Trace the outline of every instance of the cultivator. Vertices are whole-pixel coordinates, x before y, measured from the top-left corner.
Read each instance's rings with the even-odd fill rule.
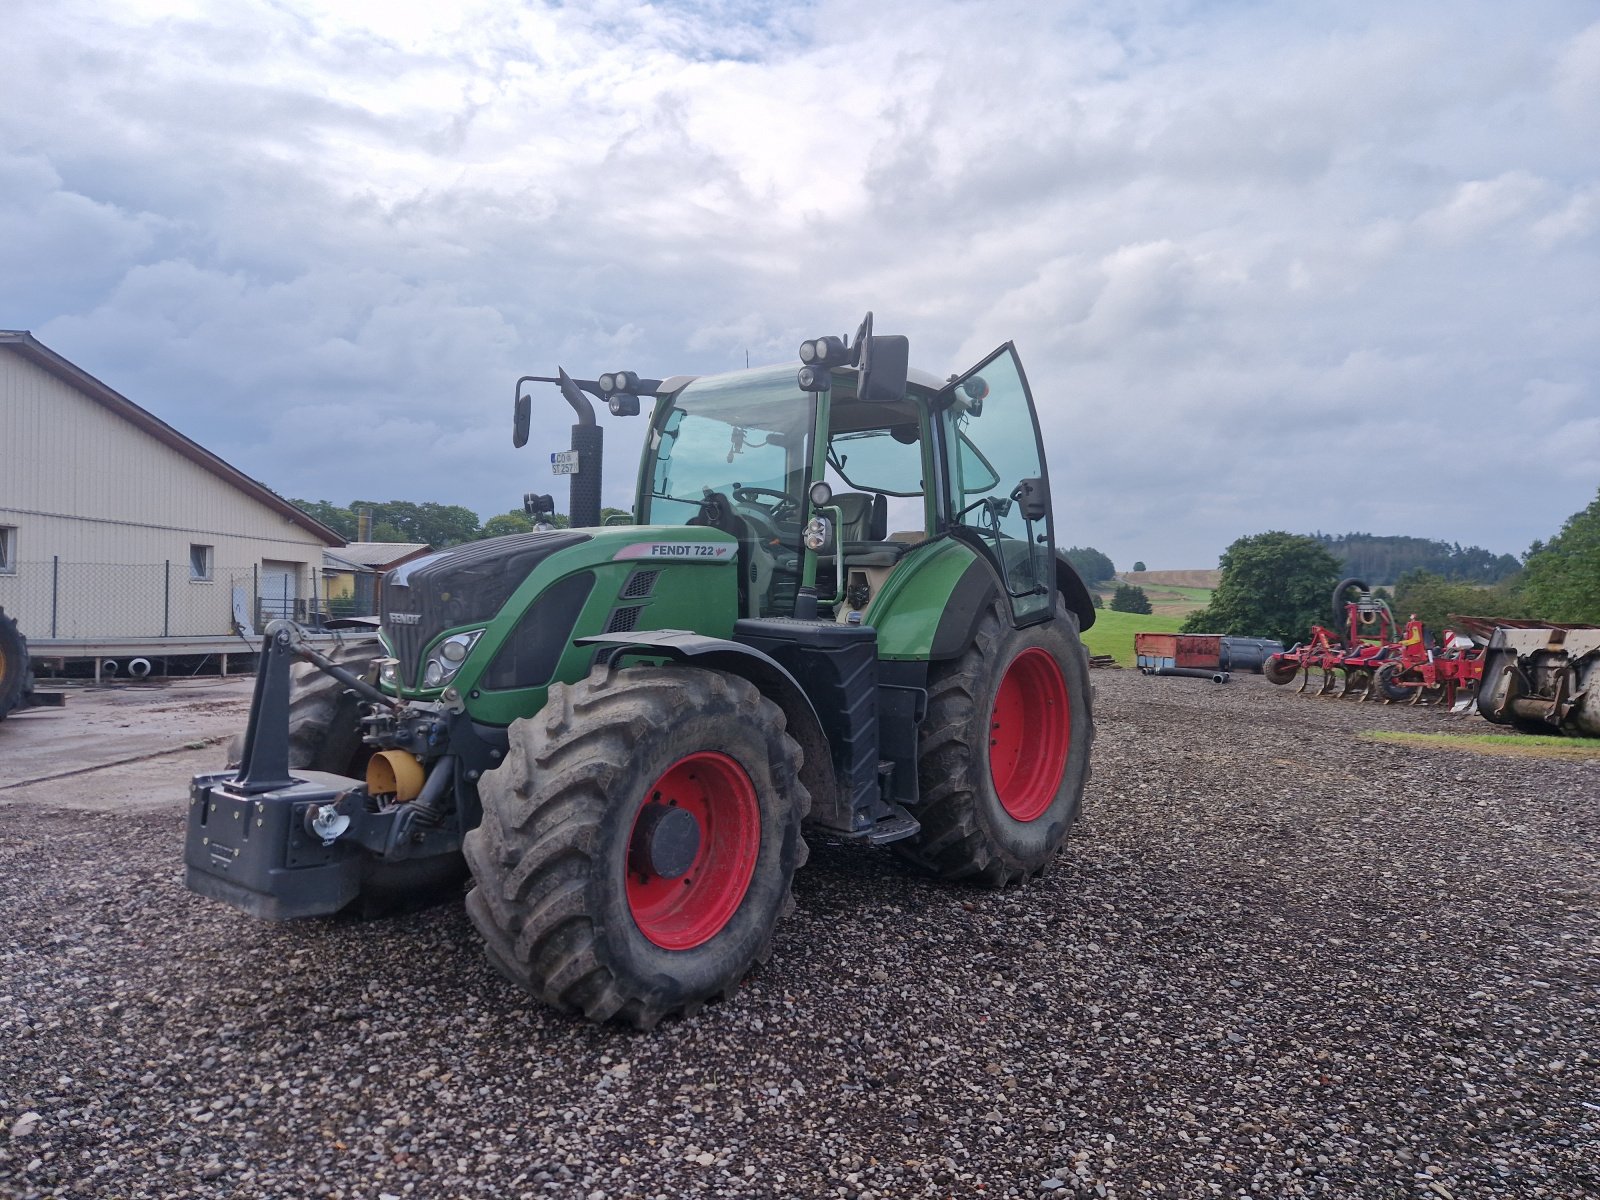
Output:
[[[1285,685],[1299,677],[1299,692],[1331,697],[1467,708],[1483,672],[1484,647],[1495,623],[1475,618],[1455,618],[1464,632],[1446,629],[1442,647],[1436,647],[1426,628],[1414,616],[1401,628],[1388,604],[1359,579],[1342,580],[1333,593],[1333,621],[1345,623],[1344,637],[1327,627],[1313,624],[1311,641],[1269,658],[1262,671],[1273,684]]]

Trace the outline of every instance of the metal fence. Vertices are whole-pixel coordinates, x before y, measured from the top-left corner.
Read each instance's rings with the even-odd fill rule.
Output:
[[[56,559],[16,563],[13,569],[0,574],[0,605],[29,639],[105,639],[228,635],[246,627],[259,632],[268,620],[285,616],[314,627],[336,617],[373,615],[375,608],[370,595],[329,598],[322,593],[323,581],[311,572],[309,596],[297,594],[306,581],[275,573],[263,577],[259,566],[216,567],[206,579],[193,579],[188,561],[132,564],[70,562]]]

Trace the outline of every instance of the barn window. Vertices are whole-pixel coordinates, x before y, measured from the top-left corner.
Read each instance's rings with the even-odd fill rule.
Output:
[[[17,528],[13,526],[0,526],[0,574],[15,574],[17,565],[16,552],[16,540]]]
[[[191,581],[209,581],[213,579],[213,546],[201,544],[191,544],[190,551]]]

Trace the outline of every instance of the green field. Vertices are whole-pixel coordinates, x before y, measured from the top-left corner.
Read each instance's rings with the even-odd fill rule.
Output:
[[[1092,654],[1113,656],[1119,664],[1129,667],[1134,665],[1134,635],[1139,632],[1177,632],[1184,619],[1180,616],[1146,615],[1119,612],[1108,610],[1097,610],[1095,625],[1083,634],[1083,640]]]

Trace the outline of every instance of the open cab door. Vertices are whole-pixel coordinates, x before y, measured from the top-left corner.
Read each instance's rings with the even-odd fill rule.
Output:
[[[1017,626],[1049,618],[1054,612],[1055,564],[1052,508],[1037,416],[1027,381],[1013,344],[1007,342],[970,370],[955,379],[939,392],[938,405],[949,462],[950,500],[949,528],[964,540],[981,547],[1002,579]]]

